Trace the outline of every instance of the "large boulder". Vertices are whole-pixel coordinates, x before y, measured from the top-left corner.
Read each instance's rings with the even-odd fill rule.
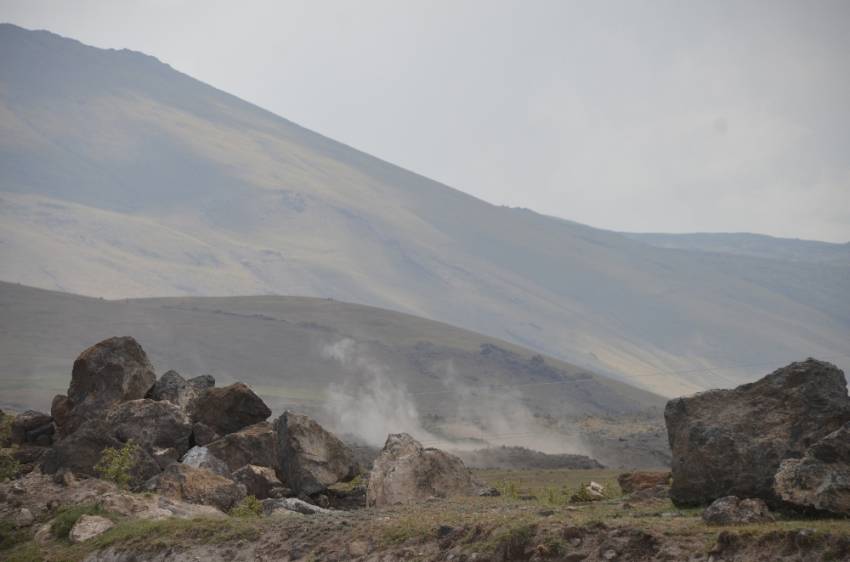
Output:
[[[715,390],[672,400],[666,405],[665,418],[672,455],[672,477],[671,498],[677,506],[703,505],[725,496],[765,499],[769,503],[779,503],[773,489],[774,476],[783,460],[802,456],[809,447],[850,420],[850,400],[843,372],[830,363],[810,359],[788,365],[753,383],[743,385],[731,390]]]
[[[334,483],[352,480],[359,472],[359,468],[350,450],[341,440],[321,427],[317,422],[306,416],[286,411],[275,422],[280,458],[279,470],[286,484],[297,494],[311,495],[321,491]]]
[[[224,511],[228,511],[246,497],[245,487],[221,476],[215,474],[207,470],[194,468],[181,463],[176,463],[171,465],[164,471],[146,484],[146,489],[158,491],[161,495],[186,502],[213,506]]]
[[[210,388],[200,394],[190,405],[189,410],[193,422],[200,422],[211,428],[220,435],[225,435],[265,420],[271,415],[271,411],[263,401],[252,390],[242,383],[236,383],[225,387],[217,388]]]
[[[111,429],[102,419],[93,419],[85,423],[74,433],[58,442],[44,454],[42,461],[42,471],[47,474],[53,474],[62,469],[80,475],[96,477],[100,476],[94,467],[100,462],[104,449],[109,448],[119,449],[125,444],[115,438]],[[137,447],[132,467],[130,471],[131,487],[135,487],[146,481],[160,472],[159,465],[144,448]]]
[[[389,435],[380,456],[375,460],[369,479],[367,494],[367,505],[374,506],[409,503],[433,497],[446,497],[456,495],[476,495],[479,487],[460,458],[437,449],[424,447],[407,433]]]
[[[702,517],[703,521],[710,525],[734,525],[767,522],[773,521],[774,518],[765,502],[759,498],[747,499],[740,499],[734,496],[727,496],[716,500],[704,510]]]
[[[275,471],[271,468],[253,465],[246,465],[232,473],[231,478],[236,482],[244,485],[248,494],[260,499],[264,499],[275,496],[285,495],[287,491],[276,475]]]
[[[825,437],[812,446],[801,459],[788,459],[783,461],[775,477],[774,487],[777,494],[782,500],[796,507],[827,512],[842,515],[850,515],[850,422]]]
[[[178,460],[189,448],[192,426],[187,414],[176,405],[169,402],[159,402],[148,399],[140,399],[121,403],[113,407],[107,414],[105,420],[113,435],[122,442],[133,441],[145,449],[164,466]]]
[[[88,419],[102,416],[113,406],[122,402],[144,398],[156,381],[155,373],[142,347],[131,337],[113,337],[84,350],[74,362],[71,381],[67,396],[67,403],[60,399],[57,405],[69,410],[65,416],[54,416],[60,425],[60,432],[66,435],[72,432]]]
[[[277,436],[272,424],[268,422],[260,422],[224,436],[206,445],[206,447],[212,455],[224,461],[228,468],[232,472],[246,465],[253,465],[269,467],[276,471],[279,467],[279,458]]]
[[[50,415],[40,412],[32,410],[28,410],[14,417],[10,427],[10,440],[12,444],[38,443],[40,445],[49,445],[52,441],[52,436],[54,432],[53,419]]]
[[[658,486],[666,486],[670,484],[671,474],[669,471],[632,471],[634,472],[622,473],[617,478],[618,484],[624,494],[629,494],[640,491],[654,488]]]

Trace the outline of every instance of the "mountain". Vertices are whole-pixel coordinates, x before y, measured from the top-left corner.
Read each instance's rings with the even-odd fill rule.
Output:
[[[516,343],[598,372],[608,373],[661,394],[673,395],[750,380],[776,366],[810,355],[846,364],[850,334],[850,268],[846,264],[804,263],[656,247],[643,241],[526,210],[494,206],[312,132],[178,72],[151,57],[135,52],[96,49],[47,32],[2,25],[0,29],[0,280],[106,298],[275,294],[325,297],[386,308],[452,324]]]

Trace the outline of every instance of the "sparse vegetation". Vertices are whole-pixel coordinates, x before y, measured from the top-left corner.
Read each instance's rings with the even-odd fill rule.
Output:
[[[84,504],[80,505],[62,508],[55,517],[51,526],[51,531],[54,537],[58,539],[67,539],[71,530],[82,515],[106,515],[102,507],[96,504]]]
[[[20,464],[12,455],[8,450],[0,450],[0,482],[13,478],[17,475],[20,469]]]
[[[237,505],[231,509],[230,514],[233,517],[249,518],[254,517],[259,517],[262,513],[263,509],[262,504],[254,495],[248,495]]]
[[[134,466],[137,447],[133,440],[129,440],[119,449],[111,447],[104,449],[100,460],[94,468],[102,478],[116,483],[120,488],[124,489],[128,488],[132,480],[131,470]]]

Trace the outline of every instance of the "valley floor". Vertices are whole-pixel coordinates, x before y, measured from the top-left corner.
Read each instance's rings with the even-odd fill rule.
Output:
[[[32,536],[33,531],[15,531],[4,524],[0,559],[11,561],[139,561],[143,560],[182,561],[393,560],[504,561],[510,560],[623,561],[646,560],[691,561],[781,561],[850,560],[850,520],[822,519],[781,519],[773,523],[733,527],[710,527],[703,523],[700,510],[678,510],[667,500],[631,501],[619,496],[615,471],[544,470],[498,471],[477,471],[478,477],[503,491],[501,497],[459,498],[429,501],[414,505],[341,512],[335,515],[289,515],[264,518],[171,519],[160,521],[121,520],[116,527],[91,541],[73,545],[64,540]],[[611,499],[591,504],[570,504],[567,492],[592,479],[605,484]]]

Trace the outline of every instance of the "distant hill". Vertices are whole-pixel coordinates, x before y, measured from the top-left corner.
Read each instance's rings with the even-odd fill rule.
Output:
[[[779,238],[763,235],[744,233],[700,233],[678,234],[648,233],[627,233],[629,238],[650,244],[657,247],[700,251],[758,258],[765,258],[804,263],[827,264],[846,267],[850,266],[850,242],[842,244],[806,240]]]
[[[774,367],[810,355],[827,359],[846,352],[850,334],[850,268],[840,264],[772,260],[657,247],[628,237],[524,210],[495,206],[319,135],[178,72],[153,58],[136,52],[97,49],[47,32],[0,24],[0,280],[106,298],[278,294],[326,297],[396,310],[474,330],[670,396],[754,379]]]

